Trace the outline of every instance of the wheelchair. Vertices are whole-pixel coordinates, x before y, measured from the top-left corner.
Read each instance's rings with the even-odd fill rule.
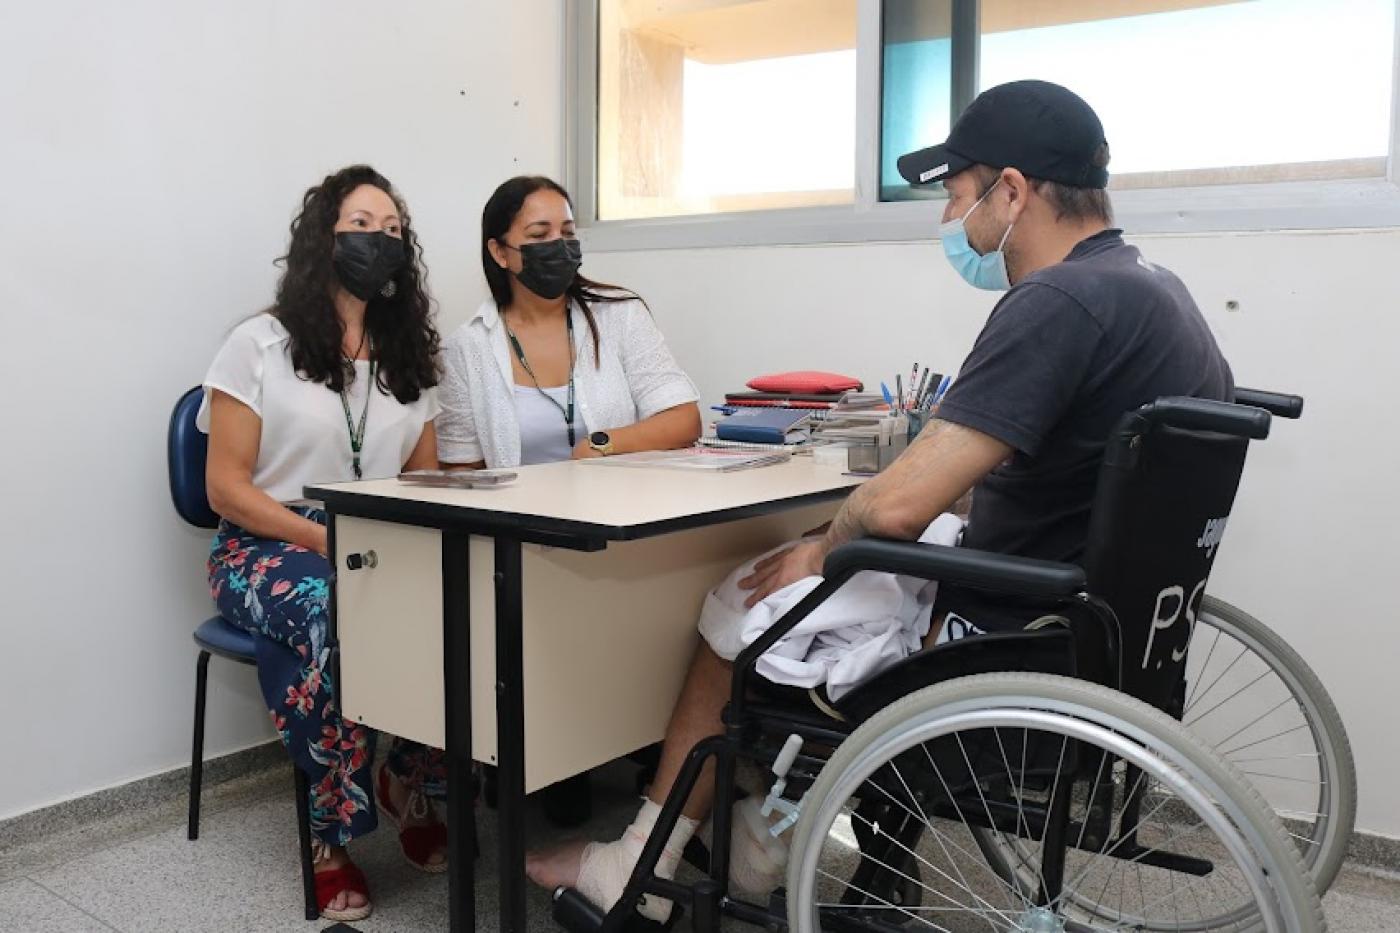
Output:
[[[1298,653],[1256,617],[1207,592],[1196,612],[1186,671],[1186,698],[1181,721],[1248,777],[1273,810],[1283,817],[1287,831],[1296,842],[1319,893],[1326,893],[1342,864],[1354,826],[1357,798],[1356,771],[1348,737],[1338,711],[1317,676]],[[1276,417],[1298,419],[1303,411],[1303,398],[1239,387],[1234,401],[1266,410]]]
[[[716,933],[724,916],[778,930],[888,933],[930,927],[938,931],[1211,930],[1324,931],[1317,890],[1299,849],[1245,774],[1179,721],[1191,702],[1188,658],[1224,521],[1230,513],[1250,440],[1268,436],[1271,414],[1261,407],[1170,397],[1125,414],[1106,447],[1091,518],[1090,545],[1082,566],[913,543],[863,538],[828,556],[822,582],[736,659],[724,732],[692,748],[619,902],[605,914],[572,889],[555,892],[554,917],[572,933],[610,933],[654,927],[633,909],[646,896],[670,900],[672,923],[687,909],[695,933]],[[754,675],[757,659],[855,574],[879,570],[934,580],[1010,607],[1025,627],[952,641],[906,657],[821,710],[798,704]],[[767,766],[774,776],[763,809],[781,817],[774,834],[793,827],[785,887],[759,905],[729,890],[731,811],[740,759]],[[655,865],[689,795],[711,758],[715,763],[713,829],[704,878],[688,884],[655,876]]]

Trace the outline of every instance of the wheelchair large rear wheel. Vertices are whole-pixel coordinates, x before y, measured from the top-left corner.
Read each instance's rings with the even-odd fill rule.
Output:
[[[1073,679],[1033,674],[988,674],[959,679],[920,690],[866,721],[838,748],[802,802],[788,869],[788,920],[793,933],[911,930],[961,931],[1238,930],[1302,933],[1326,929],[1315,889],[1277,819],[1240,774],[1172,718],[1121,693]],[[990,851],[979,846],[978,829],[994,841]],[[1001,860],[1015,853],[1014,871]]]
[[[1266,802],[1281,816],[1321,894],[1329,888],[1343,862],[1354,825],[1357,795],[1355,766],[1347,734],[1339,714],[1321,682],[1300,655],[1262,622],[1227,602],[1206,595],[1198,614],[1188,654],[1186,703],[1182,722],[1249,778]]]

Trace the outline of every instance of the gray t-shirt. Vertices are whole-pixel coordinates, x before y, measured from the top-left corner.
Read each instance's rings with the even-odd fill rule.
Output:
[[[1233,398],[1232,374],[1195,302],[1176,275],[1147,261],[1136,247],[1124,244],[1120,230],[1109,229],[1081,241],[1062,262],[1033,273],[1009,291],[995,307],[937,414],[941,419],[977,429],[1014,447],[1013,456],[989,473],[975,489],[964,547],[1072,563],[1080,561],[1086,549],[1090,511],[1099,467],[1108,435],[1125,412],[1164,396],[1188,396],[1220,400]]]

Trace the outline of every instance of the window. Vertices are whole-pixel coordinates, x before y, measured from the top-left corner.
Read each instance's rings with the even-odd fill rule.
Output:
[[[597,218],[603,220],[852,203],[854,193],[856,0],[757,0],[710,3],[603,0],[599,3],[598,57]]]
[[[881,93],[880,200],[906,200],[941,196],[941,185],[930,188],[910,188],[897,171],[897,159],[903,154],[944,140],[952,124],[955,105],[953,101],[954,52],[953,43],[953,0],[887,0],[882,4],[881,39]],[[975,71],[975,54],[970,62],[963,62],[961,53],[958,69]]]
[[[1113,188],[1385,176],[1389,140],[1394,0],[1342,0],[1322,5],[1314,0],[1118,0],[1110,5],[1096,0],[985,0],[980,4],[979,89],[1030,77],[1064,84],[1088,100],[1103,121],[1112,152]],[[887,200],[907,196],[893,165],[900,152],[941,140],[948,130],[952,46],[945,2],[885,2],[882,194]]]
[[[809,0],[579,0],[568,4],[575,34],[576,114],[597,114],[572,133],[571,179],[594,249],[930,237],[929,205],[908,202],[940,197],[938,189],[910,189],[896,173],[899,155],[944,139],[956,115],[983,88],[1031,76],[1064,84],[1088,99],[1105,123],[1117,218],[1131,232],[1400,225],[1400,164],[1390,166],[1398,130],[1392,125],[1397,0]]]

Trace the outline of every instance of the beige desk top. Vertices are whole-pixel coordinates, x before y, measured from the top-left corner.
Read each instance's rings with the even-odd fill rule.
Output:
[[[572,461],[518,467],[519,478],[511,485],[496,488],[448,489],[409,485],[390,479],[306,487],[306,497],[324,501],[332,512],[439,527],[479,526],[483,531],[508,529],[616,540],[632,539],[754,515],[795,505],[839,498],[863,481],[834,467],[817,466],[809,458],[796,458],[784,464],[730,473],[707,474],[681,470],[590,465]]]

